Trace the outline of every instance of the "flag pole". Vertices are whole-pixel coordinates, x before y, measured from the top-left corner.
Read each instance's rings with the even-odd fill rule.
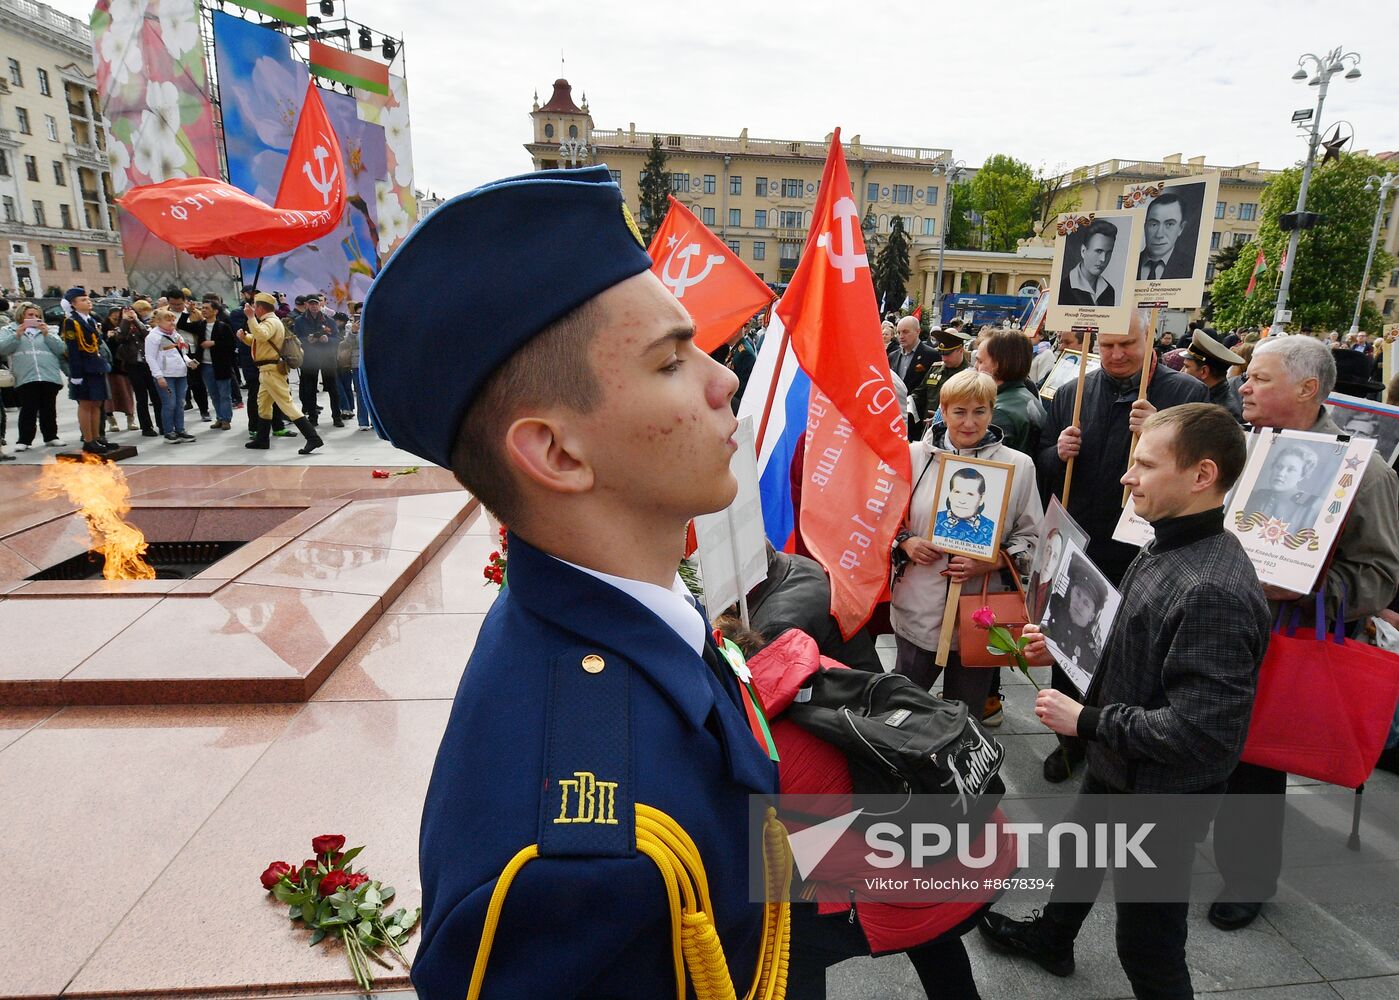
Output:
[[[791,335],[790,330],[784,320],[784,328],[772,380],[770,384],[756,438],[755,453],[761,457],[763,444],[786,356],[790,343]]]
[[[1093,339],[1097,328],[1088,328],[1084,333],[1085,338],[1081,346],[1076,396],[1071,426],[1077,429],[1080,425],[1087,365],[1087,359],[1091,355]],[[1068,509],[1070,490],[1076,455],[1069,459],[1066,464],[1062,501],[1063,506]]]
[[[1151,317],[1147,328],[1149,340],[1144,351],[1143,362],[1140,376],[1138,402],[1146,400],[1150,376],[1154,370],[1155,344],[1160,334],[1159,325],[1162,319],[1160,306],[1153,306],[1151,312]],[[1131,439],[1127,469],[1132,467],[1140,433],[1134,433]],[[1124,485],[1122,495],[1121,506],[1125,508],[1131,489]]]

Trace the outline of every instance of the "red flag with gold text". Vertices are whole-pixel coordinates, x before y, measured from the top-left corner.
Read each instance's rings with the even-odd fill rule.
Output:
[[[892,542],[901,524],[911,490],[910,452],[903,419],[884,347],[868,260],[837,128],[833,136],[803,256],[777,310],[788,332],[799,362],[812,381],[804,459],[800,527],[808,548],[830,575],[832,586],[831,611],[847,637],[866,622],[887,583]]]
[[[703,352],[712,352],[736,333],[745,322],[776,297],[764,282],[724,243],[691,212],[672,196],[666,216],[654,236],[648,251],[653,261],[652,270],[687,310],[696,327],[695,343]]]
[[[159,184],[134,187],[118,201],[123,209],[132,213],[160,239],[201,259],[220,254],[249,259],[284,253],[329,234],[338,226],[346,206],[346,187],[343,155],[316,86],[310,83],[296,128],[274,206],[270,205],[220,179],[203,177],[172,179]]]

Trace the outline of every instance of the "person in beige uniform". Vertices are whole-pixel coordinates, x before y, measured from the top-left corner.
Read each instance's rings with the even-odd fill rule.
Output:
[[[287,379],[288,369],[281,356],[281,350],[287,336],[284,326],[275,313],[277,301],[271,294],[260,292],[254,298],[253,303],[244,305],[244,313],[247,318],[247,330],[237,332],[240,339],[249,344],[253,361],[259,372],[257,407],[260,420],[256,437],[244,447],[264,451],[270,447],[271,423],[274,405],[293,422],[306,441],[298,454],[309,455],[324,443],[311,424],[291,398]]]

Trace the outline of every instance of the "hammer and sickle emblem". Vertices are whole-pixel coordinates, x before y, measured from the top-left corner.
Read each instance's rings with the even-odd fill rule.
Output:
[[[326,171],[326,161],[330,155],[329,151],[324,145],[318,144],[313,148],[313,156],[316,161],[317,168],[314,174],[310,162],[303,162],[302,169],[311,185],[322,195],[324,205],[329,206],[331,198],[331,192],[339,176],[338,167],[332,164],[328,177]]]
[[[868,258],[865,253],[852,253],[855,245],[854,222],[859,212],[852,198],[844,197],[838,200],[833,210],[833,215],[840,225],[842,250],[838,253],[833,250],[830,231],[820,234],[816,244],[825,250],[831,265],[841,272],[842,283],[854,282],[857,269],[868,268]]]
[[[667,258],[662,271],[662,280],[673,292],[677,299],[682,298],[687,288],[699,284],[707,277],[714,266],[724,263],[726,259],[721,255],[708,255],[705,260],[703,269],[698,275],[691,277],[690,270],[693,258],[699,254],[701,249],[698,243],[690,243],[671,253]],[[671,274],[671,265],[678,257],[681,263],[679,276]]]

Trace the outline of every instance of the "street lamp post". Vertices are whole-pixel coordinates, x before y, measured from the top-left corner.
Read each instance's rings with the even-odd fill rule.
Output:
[[[935,292],[932,322],[935,326],[942,326],[942,312],[944,257],[950,213],[953,197],[953,187],[960,179],[965,169],[965,161],[950,159],[940,161],[934,169],[946,177],[947,181],[941,232],[939,238],[939,249],[935,282]]]
[[[1317,102],[1308,136],[1308,151],[1303,170],[1295,213],[1297,225],[1291,230],[1283,272],[1279,285],[1273,322],[1274,333],[1285,332],[1284,316],[1292,273],[1296,260],[1309,183],[1315,163],[1316,150],[1320,140],[1322,110],[1331,77],[1343,71],[1346,79],[1358,79],[1361,75],[1358,65],[1361,56],[1352,52],[1345,52],[1339,46],[1323,57],[1308,52],[1299,58],[1298,67],[1292,76],[1293,81],[1307,80],[1309,86],[1319,87]],[[1315,70],[1308,80],[1308,66]]]
[[[1365,189],[1368,193],[1378,188],[1379,195],[1366,262],[1351,327],[1349,332],[1353,334],[1359,332],[1359,324],[1371,270],[1375,254],[1379,231],[1390,191],[1399,183],[1399,176],[1391,173],[1381,177],[1371,176],[1366,180]]]

